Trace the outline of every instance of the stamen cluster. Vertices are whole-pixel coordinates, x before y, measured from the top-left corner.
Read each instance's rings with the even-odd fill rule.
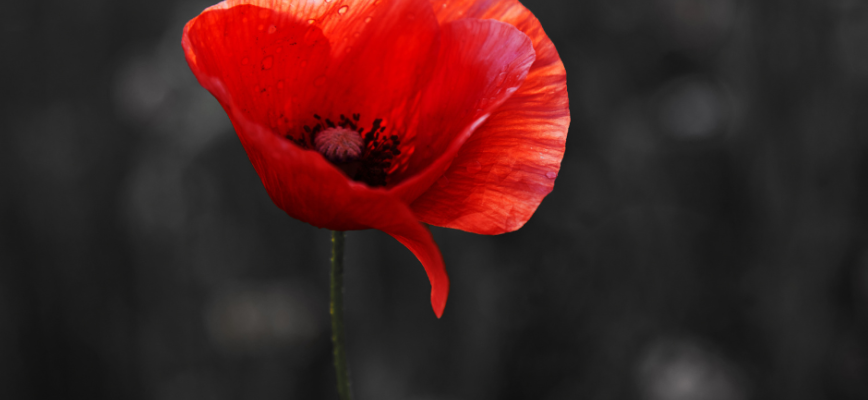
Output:
[[[313,127],[303,125],[304,132],[298,139],[287,133],[286,138],[302,148],[309,149],[322,148],[326,150],[330,149],[323,141],[317,142],[317,136],[328,130],[330,135],[337,129],[343,129],[345,134],[349,131],[357,132],[362,141],[360,153],[355,157],[332,157],[324,154],[331,162],[345,172],[351,179],[363,182],[373,187],[386,186],[389,173],[393,170],[394,160],[401,152],[399,148],[401,141],[397,135],[385,135],[386,127],[379,118],[374,120],[370,129],[366,133],[364,127],[359,127],[360,114],[352,114],[351,119],[341,114],[338,123],[314,114],[314,118],[318,121]],[[355,143],[354,139],[347,142]]]

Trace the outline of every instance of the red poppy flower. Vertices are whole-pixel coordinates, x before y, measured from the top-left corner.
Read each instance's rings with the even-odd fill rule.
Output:
[[[228,114],[242,144],[274,203],[293,217],[322,228],[336,230],[379,229],[396,238],[416,255],[424,266],[432,286],[431,300],[436,316],[441,316],[450,286],[439,250],[423,222],[482,234],[497,234],[516,230],[526,222],[553,187],[563,155],[569,119],[564,67],[553,45],[534,16],[516,0],[227,0],[205,10],[185,26],[183,40],[187,61],[200,83],[217,98]]]

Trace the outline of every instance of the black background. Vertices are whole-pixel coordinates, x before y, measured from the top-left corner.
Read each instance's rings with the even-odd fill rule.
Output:
[[[444,317],[437,321],[428,305],[429,286],[421,266],[407,249],[380,231],[349,232],[346,288],[350,362],[357,396],[361,400],[554,399],[738,400],[745,399],[868,399],[868,157],[868,4],[855,0],[527,0],[560,52],[568,73],[572,122],[562,169],[555,188],[524,229],[492,237],[434,228],[453,283]],[[289,218],[272,204],[217,102],[198,84],[186,65],[180,43],[182,25],[210,4],[192,1],[45,0],[4,2],[0,15],[0,116],[0,399],[335,399],[328,321],[329,233]]]

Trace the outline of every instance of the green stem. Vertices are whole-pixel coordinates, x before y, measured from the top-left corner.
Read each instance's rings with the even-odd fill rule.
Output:
[[[337,387],[340,400],[351,400],[351,394],[349,372],[346,356],[345,333],[343,319],[343,265],[345,233],[341,231],[332,231],[331,285],[330,294],[331,299],[330,306],[334,363],[336,372]]]

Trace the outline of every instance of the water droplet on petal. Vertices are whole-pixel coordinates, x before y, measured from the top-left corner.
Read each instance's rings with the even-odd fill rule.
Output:
[[[366,17],[364,21],[366,23],[370,23],[372,19],[372,17],[368,16],[370,17]]]
[[[472,174],[481,171],[482,167],[481,163],[478,161],[474,160],[466,167],[467,171]]]
[[[329,3],[333,0],[325,0],[326,3]]]
[[[262,62],[262,69],[264,70],[268,70],[272,68],[273,64],[273,56],[267,56]]]
[[[309,24],[313,24],[315,23],[315,19],[310,19],[306,22]]]
[[[271,34],[275,33],[277,29],[275,25],[270,25],[268,31],[269,34]]]
[[[246,57],[245,57],[241,60],[241,64],[244,65],[245,65],[249,64],[249,59]]]
[[[283,89],[284,85],[284,81],[283,80],[279,80],[277,83],[277,88],[279,89]]]
[[[324,75],[317,77],[314,81],[314,85],[317,87],[319,87],[325,84],[326,79],[325,75]]]
[[[546,173],[545,176],[550,179],[555,179],[558,175],[558,173],[554,171],[550,171]]]
[[[348,9],[348,7],[346,4],[338,9],[338,14],[342,15],[346,13]]]

